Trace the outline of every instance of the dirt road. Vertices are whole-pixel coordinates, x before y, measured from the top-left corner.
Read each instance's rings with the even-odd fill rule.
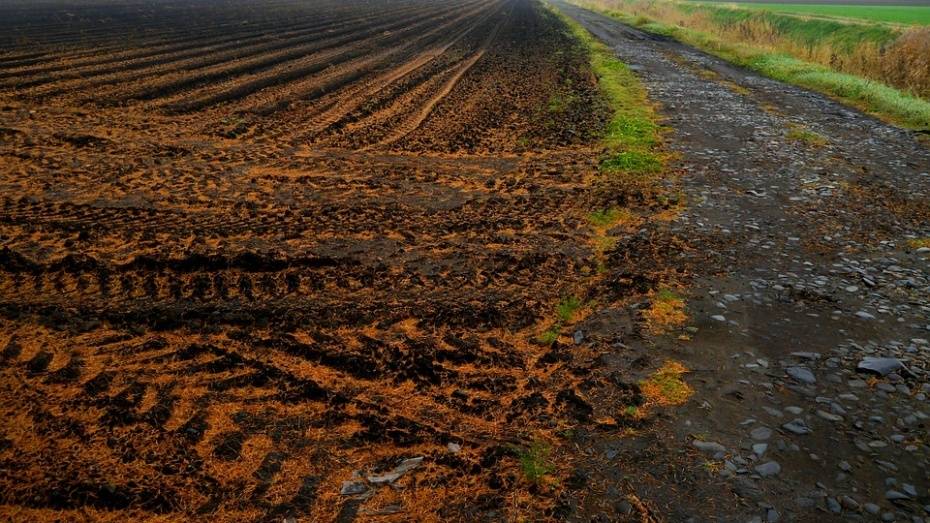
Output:
[[[735,498],[708,497],[689,508],[647,483],[635,489],[671,520],[768,521],[921,521],[930,515],[930,447],[927,437],[930,415],[930,251],[915,240],[930,237],[930,152],[913,134],[879,122],[824,97],[747,73],[681,44],[646,34],[600,15],[561,3],[557,6],[614,49],[619,57],[635,69],[665,118],[667,146],[677,154],[687,208],[669,227],[672,234],[689,239],[677,262],[692,271],[690,342],[667,338],[648,350],[682,359],[693,369],[690,381],[698,389],[693,401],[666,424],[674,442],[692,451],[691,463],[704,465],[708,484],[722,480]],[[892,357],[879,375],[857,372],[857,365],[868,357]]]

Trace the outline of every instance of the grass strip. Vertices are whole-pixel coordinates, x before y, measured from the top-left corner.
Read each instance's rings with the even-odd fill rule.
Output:
[[[662,171],[665,162],[659,149],[660,141],[660,127],[657,122],[657,116],[647,98],[645,89],[631,69],[616,57],[608,47],[599,41],[579,24],[553,7],[548,6],[567,26],[571,32],[582,44],[587,51],[592,69],[597,78],[599,87],[613,112],[601,141],[607,151],[601,163],[601,172],[622,173],[633,175],[655,175]]]

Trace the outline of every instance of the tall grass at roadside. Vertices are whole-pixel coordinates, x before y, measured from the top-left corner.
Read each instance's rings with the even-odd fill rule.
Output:
[[[771,20],[772,13],[757,13],[766,16],[756,17],[746,10],[736,14],[721,13],[729,8],[709,8],[659,0],[575,0],[580,5],[600,11],[647,31],[671,37],[773,78],[822,92],[911,128],[930,129],[930,103],[916,95],[906,93],[875,80],[872,75],[896,79],[894,83],[918,86],[930,95],[930,28],[913,29],[900,34],[869,30],[856,33],[831,29],[829,25],[819,24],[801,26],[803,20],[790,17],[793,21],[774,24]],[[856,74],[840,72],[841,67],[860,71]],[[816,43],[818,34],[824,35],[820,44]],[[784,24],[795,29],[786,31]]]

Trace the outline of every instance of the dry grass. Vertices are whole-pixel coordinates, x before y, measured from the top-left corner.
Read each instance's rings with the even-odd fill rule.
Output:
[[[669,289],[663,289],[653,295],[650,307],[643,312],[647,328],[651,334],[659,335],[681,326],[687,321],[687,315],[685,311],[685,303],[684,299]]]
[[[912,91],[925,98],[930,98],[930,27],[908,29],[891,47],[886,50],[885,55],[879,63],[881,67],[881,78],[893,85]]]
[[[651,406],[675,406],[683,404],[693,395],[694,391],[687,383],[683,381],[682,377],[688,370],[682,363],[669,360],[651,376],[639,383],[644,400],[642,408],[647,408]]]
[[[793,126],[787,133],[786,137],[791,140],[804,143],[814,147],[823,147],[829,142],[824,136],[799,126]]]
[[[920,238],[916,239],[912,239],[907,242],[909,248],[914,250],[922,248],[930,248],[930,238]]]

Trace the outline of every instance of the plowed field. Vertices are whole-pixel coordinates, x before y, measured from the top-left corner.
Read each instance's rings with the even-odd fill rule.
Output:
[[[603,203],[592,186],[600,151],[592,147],[607,117],[583,51],[554,16],[530,0],[218,1],[3,3],[0,9],[0,478],[0,512],[16,520],[162,518],[166,520],[349,521],[381,514],[390,520],[495,520],[521,513],[528,499],[516,449],[540,433],[555,433],[593,415],[583,389],[589,359],[583,348],[534,341],[555,322],[557,304],[567,296],[585,296],[599,267],[586,214]],[[354,475],[389,471],[404,459],[423,456],[422,464],[389,486],[366,485],[362,495],[339,492]]]

